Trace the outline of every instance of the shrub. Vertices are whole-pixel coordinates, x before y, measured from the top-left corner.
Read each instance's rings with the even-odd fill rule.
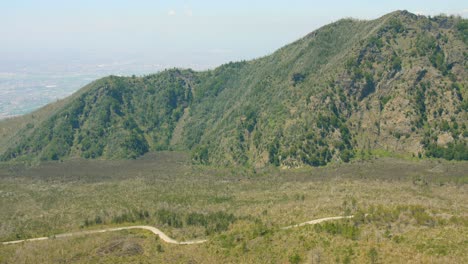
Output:
[[[371,264],[374,264],[378,262],[378,253],[377,251],[374,247],[370,249],[368,253],[369,260]]]
[[[182,228],[183,224],[182,218],[180,214],[170,211],[166,209],[161,209],[157,211],[156,211],[155,215],[159,223],[168,225],[169,226],[177,228]]]
[[[209,156],[208,147],[204,145],[197,145],[192,151],[192,160],[197,163],[204,164],[208,164],[209,160]]]
[[[426,151],[426,156],[430,157],[439,158],[443,158],[449,160],[468,160],[468,147],[466,143],[462,140],[457,141],[450,143],[445,147],[439,146],[434,142],[430,142],[430,139],[426,138],[424,144]]]
[[[366,73],[365,76],[365,83],[364,87],[361,92],[360,99],[361,100],[363,99],[372,93],[375,92],[375,85],[373,75],[369,73]]]
[[[208,223],[204,214],[196,213],[191,213],[187,215],[186,219],[186,223],[187,225],[198,226],[207,226],[207,222]]]
[[[457,27],[457,29],[462,39],[465,43],[468,43],[468,20],[466,19],[462,19],[458,22]]]
[[[392,69],[395,71],[400,71],[402,68],[402,61],[400,57],[396,55],[395,54],[392,58],[392,62],[391,60],[392,65]]]
[[[294,73],[292,77],[293,85],[295,86],[300,83],[301,83],[305,80],[306,76],[304,74],[300,73],[295,73],[295,75]]]
[[[289,262],[292,264],[297,264],[301,262],[302,260],[302,259],[298,253],[296,253],[292,255],[289,258]]]
[[[332,235],[341,235],[346,238],[354,240],[357,240],[360,232],[359,228],[356,226],[348,224],[350,223],[329,222],[325,222],[327,223],[315,225],[315,230],[318,232],[326,232]]]

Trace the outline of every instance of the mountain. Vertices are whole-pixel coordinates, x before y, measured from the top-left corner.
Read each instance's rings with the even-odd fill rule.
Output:
[[[135,158],[149,151],[168,150],[191,150],[194,161],[204,164],[262,166],[270,164],[283,167],[318,166],[333,162],[346,162],[353,158],[383,153],[462,160],[468,160],[468,115],[467,65],[468,21],[462,18],[441,16],[433,17],[418,16],[405,11],[397,11],[371,21],[344,19],[321,28],[265,57],[253,60],[225,64],[213,70],[201,72],[173,69],[143,77],[107,77],[93,82],[70,97],[25,116],[0,122],[0,151],[2,160],[56,160],[72,157],[95,158]]]

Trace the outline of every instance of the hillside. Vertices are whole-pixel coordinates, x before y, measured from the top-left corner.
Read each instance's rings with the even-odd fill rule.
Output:
[[[211,71],[199,72],[175,69],[144,77],[108,77],[94,82],[71,97],[26,116],[0,122],[0,151],[2,160],[55,160],[73,157],[116,159],[114,158],[135,158],[149,151],[168,150],[190,150],[194,161],[222,165],[243,165],[261,167],[270,164],[283,167],[318,166],[383,152],[422,157],[439,157],[447,159],[468,160],[468,120],[467,61],[468,21],[460,18],[439,16],[432,18],[414,15],[405,11],[398,11],[372,21],[345,19],[321,28],[268,56],[251,61],[229,63]]]

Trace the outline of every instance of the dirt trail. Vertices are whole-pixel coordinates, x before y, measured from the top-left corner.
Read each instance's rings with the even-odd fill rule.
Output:
[[[281,228],[282,229],[287,229],[304,226],[307,225],[311,225],[320,224],[318,223],[334,220],[345,219],[349,219],[355,217],[352,215],[350,216],[345,216],[329,217],[325,218],[317,219],[302,223],[285,227]]]
[[[157,228],[150,226],[131,226],[127,227],[110,228],[98,230],[83,231],[77,232],[60,234],[49,237],[43,237],[12,241],[2,242],[3,245],[15,244],[24,242],[28,242],[68,237],[80,235],[86,235],[100,233],[119,231],[123,230],[138,229],[142,229],[150,231],[156,235],[157,235],[164,241],[171,244],[184,245],[200,244],[209,241],[207,240],[197,240],[180,242],[173,239],[168,236],[163,232]],[[317,219],[302,223],[281,228],[282,229],[289,229],[297,227],[308,225],[312,225],[327,221],[353,218],[353,216],[337,216],[335,217],[330,217]]]

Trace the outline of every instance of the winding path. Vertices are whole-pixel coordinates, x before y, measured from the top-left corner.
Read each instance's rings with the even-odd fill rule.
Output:
[[[349,219],[355,217],[353,215],[349,216],[340,216],[323,218],[317,219],[295,225],[287,226],[280,229],[289,229],[297,227],[299,227],[307,225],[313,225],[328,221],[343,219]]]
[[[85,235],[117,231],[135,229],[142,229],[150,231],[156,235],[157,235],[164,241],[171,244],[182,245],[187,245],[198,244],[203,243],[209,240],[197,240],[180,242],[173,239],[168,236],[163,232],[157,228],[150,226],[127,226],[129,227],[108,228],[106,229],[94,230],[60,234],[49,237],[43,237],[12,241],[2,242],[3,245],[18,244],[18,243],[44,240],[69,237],[79,235]],[[330,217],[317,219],[302,223],[281,228],[282,229],[289,229],[302,226],[309,225],[313,225],[328,221],[353,218],[353,216],[337,216],[335,217]]]

